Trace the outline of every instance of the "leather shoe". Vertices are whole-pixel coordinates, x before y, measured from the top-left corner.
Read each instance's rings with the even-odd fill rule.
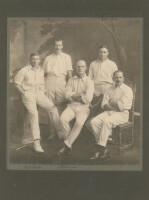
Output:
[[[105,149],[102,153],[100,157],[102,159],[106,158],[107,156],[107,149],[105,147]]]
[[[39,140],[35,140],[33,146],[34,150],[38,153],[43,153],[44,151],[41,146],[40,143],[40,141]]]
[[[91,160],[96,160],[100,158],[100,152],[99,151],[95,153],[90,159]]]
[[[103,152],[99,151],[94,154],[95,155],[91,157],[90,160],[93,160],[102,159],[106,158],[107,154],[106,156],[107,153],[107,149],[105,148]]]
[[[65,145],[60,149],[59,153],[58,151],[58,156],[65,155],[71,155],[72,151],[72,149]]]

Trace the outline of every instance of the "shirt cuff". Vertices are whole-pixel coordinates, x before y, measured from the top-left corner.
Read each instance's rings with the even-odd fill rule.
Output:
[[[121,101],[118,101],[118,106],[120,111],[123,111],[124,109],[124,107]]]
[[[14,84],[21,86],[22,86],[22,83],[14,80]]]
[[[86,97],[84,96],[81,97],[82,101],[86,104],[89,103],[86,99]]]
[[[72,92],[72,94],[71,92],[67,98],[68,100],[72,101],[72,98],[71,98],[74,93],[75,95],[75,92]]]

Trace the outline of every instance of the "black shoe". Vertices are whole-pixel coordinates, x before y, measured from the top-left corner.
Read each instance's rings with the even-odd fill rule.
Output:
[[[99,151],[95,153],[90,159],[91,160],[96,160],[100,158],[100,152]]]
[[[107,152],[107,149],[106,148],[102,151],[96,151],[96,153],[89,159],[91,160],[95,160],[102,159],[106,158],[107,154],[106,156]]]
[[[66,155],[71,155],[72,153],[72,149],[65,145],[60,149],[60,150],[57,155],[59,156]]]
[[[103,152],[102,152],[100,157],[101,159],[105,159],[107,156],[107,149],[105,148]]]

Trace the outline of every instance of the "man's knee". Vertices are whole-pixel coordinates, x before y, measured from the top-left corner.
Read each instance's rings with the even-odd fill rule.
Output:
[[[93,126],[96,124],[97,124],[96,118],[92,118],[90,121],[89,125],[92,127]]]
[[[61,115],[60,118],[60,122],[63,124],[69,122],[65,115]]]
[[[103,120],[102,125],[103,126],[107,126],[105,127],[111,128],[112,124],[110,120],[107,119]]]
[[[77,126],[82,127],[83,127],[83,126],[85,122],[84,120],[76,119],[76,122],[75,122]]]

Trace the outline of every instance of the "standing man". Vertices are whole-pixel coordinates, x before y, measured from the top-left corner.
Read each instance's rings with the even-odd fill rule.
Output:
[[[60,122],[62,127],[61,129],[62,131],[62,135],[64,139],[64,145],[62,149],[58,152],[58,155],[68,154],[72,151],[71,150],[72,145],[80,133],[81,130],[88,116],[90,111],[89,108],[89,104],[91,101],[93,97],[94,90],[94,86],[93,82],[90,78],[86,76],[86,72],[85,74],[87,68],[86,63],[84,60],[79,60],[76,65],[76,69],[77,75],[69,79],[66,89],[65,95],[66,99],[70,101],[67,108],[64,110],[60,118]],[[71,128],[70,130],[69,122],[75,118],[76,119],[75,123],[71,131]]]
[[[113,84],[113,74],[117,69],[117,65],[112,61],[108,59],[109,51],[107,46],[103,45],[99,47],[99,55],[98,59],[94,61],[90,64],[89,73],[89,77],[93,80],[95,89],[95,96],[98,96],[105,93],[109,87]]]
[[[43,64],[43,68],[46,78],[45,82],[46,88],[46,94],[51,101],[56,105],[59,111],[59,113],[61,113],[63,108],[62,107],[63,102],[64,104],[65,98],[65,92],[66,80],[67,80],[72,77],[72,67],[71,58],[69,55],[62,52],[63,46],[63,40],[61,39],[56,39],[55,42],[55,52],[52,54],[46,57],[46,58]],[[49,139],[51,139],[54,137],[54,133],[55,131],[52,126],[51,129],[51,135]]]
[[[23,102],[29,114],[29,119],[31,127],[31,132],[34,143],[34,150],[37,152],[44,152],[40,144],[40,133],[38,117],[37,105],[38,105],[44,108],[48,113],[51,122],[57,131],[60,131],[58,130],[59,124],[59,114],[57,109],[53,103],[53,102],[48,99],[49,98],[45,96],[45,94],[44,71],[39,67],[40,59],[39,54],[33,52],[30,56],[30,64],[27,66],[22,68],[15,77],[14,80],[15,85],[22,97]]]
[[[131,109],[133,97],[133,94],[132,89],[123,83],[124,79],[123,72],[121,71],[115,71],[113,75],[114,81],[114,85],[109,88],[105,94],[103,98],[102,103],[101,105],[104,111],[104,112],[100,114],[91,120],[90,123],[95,139],[97,144],[96,147],[96,151],[94,155],[91,159],[95,160],[99,158],[104,158],[106,155],[107,149],[106,151],[106,146],[108,138],[111,133],[112,129],[121,124],[123,124],[127,122],[129,118],[129,109]]]
[[[99,52],[98,59],[94,61],[90,64],[89,73],[89,77],[93,80],[94,84],[95,91],[94,96],[92,103],[93,106],[91,106],[91,116],[96,116],[97,112],[99,109],[103,96],[108,89],[113,83],[113,74],[117,69],[117,65],[112,61],[108,59],[109,51],[108,47],[105,45],[101,45],[99,48]],[[100,112],[102,112],[101,109]],[[98,106],[98,109],[97,108]]]

